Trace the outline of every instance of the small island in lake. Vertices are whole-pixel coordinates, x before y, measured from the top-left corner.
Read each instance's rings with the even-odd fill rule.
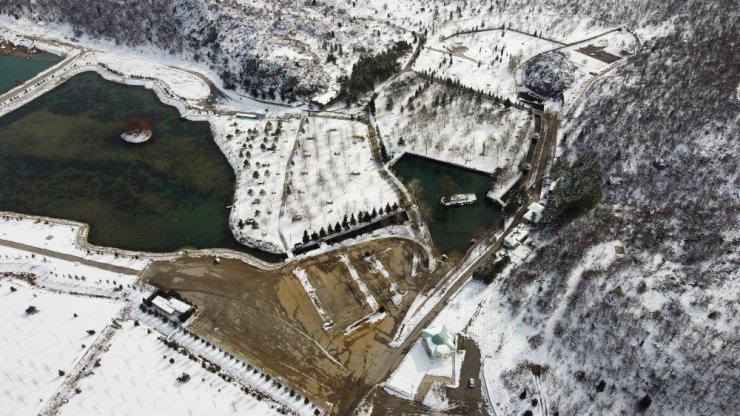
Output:
[[[136,144],[148,141],[152,136],[152,131],[151,124],[146,120],[140,117],[132,117],[119,125],[119,129],[123,132],[120,135],[121,139],[127,142]]]

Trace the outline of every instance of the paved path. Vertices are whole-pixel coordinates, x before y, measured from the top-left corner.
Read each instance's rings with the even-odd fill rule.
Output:
[[[116,273],[131,275],[138,275],[140,270],[119,266],[109,264],[91,260],[69,254],[57,252],[52,250],[37,247],[12,241],[0,239],[0,245],[37,254],[42,256],[55,258],[67,261],[74,262],[100,269]]]

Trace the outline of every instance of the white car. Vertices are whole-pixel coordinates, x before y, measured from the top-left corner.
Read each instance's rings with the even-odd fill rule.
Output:
[[[468,384],[469,388],[474,388],[475,386],[475,380],[472,378],[470,378]]]

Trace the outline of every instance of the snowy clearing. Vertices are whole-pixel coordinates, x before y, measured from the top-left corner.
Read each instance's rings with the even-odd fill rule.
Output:
[[[4,213],[0,215],[0,240],[6,240],[70,255],[102,263],[134,269],[143,269],[151,262],[147,259],[137,258],[131,255],[115,254],[106,250],[91,250],[80,246],[80,237],[86,236],[86,226],[77,223],[60,220],[49,221],[28,216]]]
[[[242,391],[238,385],[227,381],[204,368],[198,362],[164,344],[159,333],[144,326],[135,326],[132,321],[127,321],[114,337],[110,349],[100,356],[100,366],[90,375],[80,380],[77,386],[81,392],[70,396],[67,403],[61,407],[60,415],[83,415],[87,414],[126,415],[143,412],[148,412],[186,415],[213,414],[221,415],[240,414],[255,414],[266,415],[279,414],[269,402],[260,400]],[[178,381],[184,374],[188,375],[188,381]]]
[[[0,335],[0,354],[3,358],[0,371],[4,385],[0,394],[4,414],[13,415],[37,414],[63,382],[66,374],[85,353],[101,331],[121,308],[121,304],[107,300],[53,293],[14,279],[0,279]],[[34,311],[29,310],[33,305]]]
[[[460,81],[463,85],[516,102],[518,92],[515,75],[520,63],[537,54],[560,46],[560,44],[530,35],[523,34],[509,30],[494,30],[483,32],[457,35],[445,40],[437,39],[429,42],[414,65],[414,69],[421,72],[433,73],[438,77]]]

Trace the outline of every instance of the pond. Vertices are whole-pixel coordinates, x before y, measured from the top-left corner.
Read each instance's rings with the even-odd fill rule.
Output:
[[[17,55],[0,55],[0,94],[4,93],[16,86],[35,76],[39,73],[61,61],[61,57],[48,53],[38,53],[30,55],[30,59]]]
[[[0,118],[0,210],[75,220],[90,224],[89,241],[93,244],[132,250],[155,252],[169,252],[184,248],[228,248],[247,252],[267,261],[280,261],[281,257],[242,246],[234,238],[228,226],[229,207],[232,203],[235,184],[234,172],[213,139],[208,123],[182,120],[176,108],[161,103],[153,92],[142,87],[128,86],[107,81],[95,73],[83,73],[12,113]],[[151,126],[152,138],[145,143],[131,144],[120,139],[121,127],[133,123]]]
[[[467,251],[471,244],[471,240],[479,238],[492,228],[502,225],[502,215],[500,209],[486,196],[491,184],[491,176],[482,173],[415,155],[406,154],[393,165],[394,172],[405,184],[414,197],[421,210],[437,249],[444,254],[461,254]],[[444,207],[440,202],[441,197],[457,193],[475,193],[478,199],[474,204],[455,207]]]

